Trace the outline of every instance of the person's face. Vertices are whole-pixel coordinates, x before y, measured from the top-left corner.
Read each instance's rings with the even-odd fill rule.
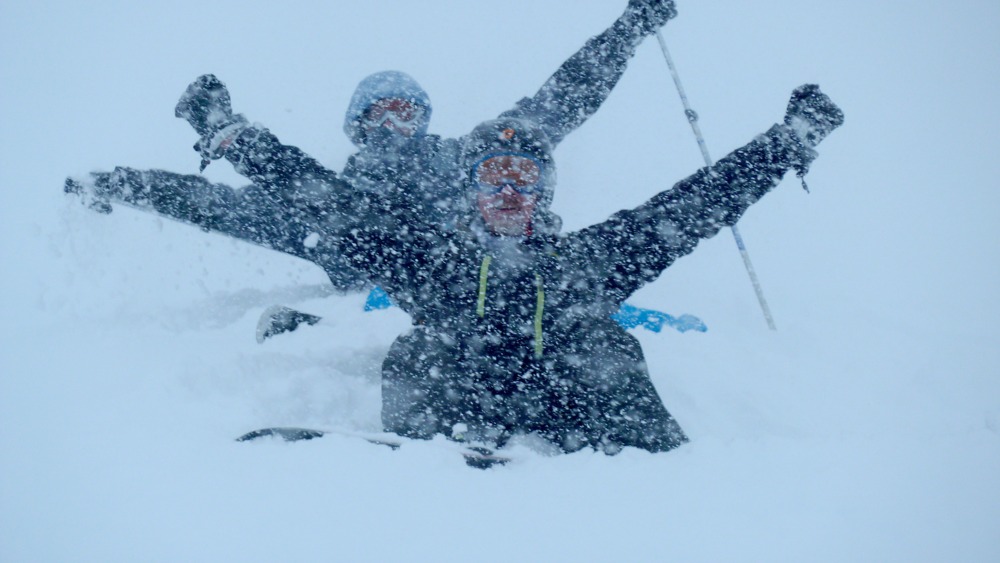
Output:
[[[492,234],[507,236],[522,236],[527,234],[539,196],[519,194],[510,187],[504,187],[500,193],[494,194],[478,193],[477,198],[477,205],[487,227]]]
[[[515,155],[499,155],[484,160],[476,167],[475,176],[477,191],[477,207],[488,229],[493,234],[507,236],[522,236],[528,233],[539,198],[538,190],[541,177],[541,165],[530,157]]]
[[[385,98],[376,101],[367,108],[362,117],[362,124],[367,134],[377,130],[382,134],[389,132],[407,137],[413,136],[420,127],[425,111],[423,107],[409,100],[400,98]]]

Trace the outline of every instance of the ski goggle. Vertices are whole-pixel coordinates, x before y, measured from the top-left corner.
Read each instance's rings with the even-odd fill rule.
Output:
[[[542,187],[542,163],[532,157],[521,154],[506,153],[491,155],[478,162],[474,168],[474,181],[479,192],[491,195],[498,194],[505,188],[509,187],[519,194],[527,195],[539,193]]]
[[[388,122],[400,129],[416,129],[419,121],[423,117],[425,112],[423,107],[409,100],[398,98],[385,98],[372,103],[365,111],[362,117],[363,124],[370,127],[379,127]]]

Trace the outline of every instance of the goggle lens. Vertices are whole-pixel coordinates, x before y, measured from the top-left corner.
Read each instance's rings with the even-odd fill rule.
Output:
[[[388,121],[399,127],[413,126],[424,114],[423,107],[409,100],[397,98],[389,98],[379,100],[370,105],[364,114],[363,120],[366,125],[373,127],[377,127]]]
[[[475,180],[479,190],[488,193],[500,193],[505,187],[510,187],[515,191],[522,194],[529,194],[534,193],[538,190],[542,175],[542,165],[538,161],[531,157],[520,155],[497,155],[486,158],[475,167]]]

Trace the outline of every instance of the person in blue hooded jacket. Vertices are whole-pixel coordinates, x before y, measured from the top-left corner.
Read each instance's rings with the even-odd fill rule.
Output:
[[[336,290],[360,290],[370,286],[370,280],[350,265],[338,252],[318,243],[319,224],[326,216],[314,203],[323,198],[303,186],[287,185],[276,191],[274,186],[255,184],[239,189],[211,183],[201,176],[119,167],[109,173],[92,173],[88,180],[67,179],[65,191],[80,194],[98,211],[111,211],[111,202],[123,203],[309,260],[322,267]],[[461,141],[427,133],[432,109],[429,96],[413,78],[399,71],[384,71],[363,79],[353,94],[345,116],[344,131],[359,149],[347,162],[341,176],[359,193],[384,190],[387,185],[399,186],[423,207],[430,221],[448,228],[465,220],[460,216],[467,212],[459,158]],[[630,0],[624,12],[606,31],[588,40],[580,50],[567,60],[532,97],[524,98],[501,116],[530,119],[541,127],[554,146],[596,112],[616,84],[639,43],[676,15],[673,0]],[[229,116],[229,123],[210,123],[212,116],[198,116],[197,110],[180,103],[175,112],[193,123],[211,124],[213,135],[200,131],[202,138],[194,148],[202,155],[202,169],[222,153],[233,136],[251,127],[241,115]],[[228,98],[228,93],[214,77],[207,75],[202,86]],[[558,224],[558,217],[548,212],[543,220]]]

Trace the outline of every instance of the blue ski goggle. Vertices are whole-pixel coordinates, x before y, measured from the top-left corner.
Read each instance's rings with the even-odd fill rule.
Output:
[[[491,154],[477,162],[473,169],[473,179],[478,192],[490,195],[498,194],[508,187],[521,195],[530,195],[539,193],[543,186],[543,164],[536,158],[519,153]]]

